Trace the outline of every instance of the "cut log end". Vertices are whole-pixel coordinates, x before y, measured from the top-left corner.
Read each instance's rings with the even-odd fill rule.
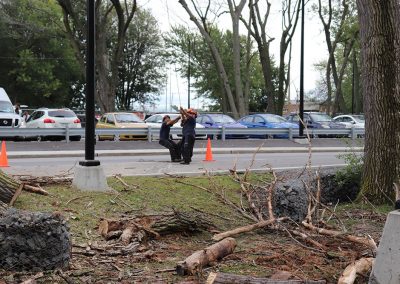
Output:
[[[233,252],[236,246],[236,241],[232,238],[227,238],[206,248],[195,252],[184,260],[184,261],[177,263],[176,269],[177,275],[193,275],[197,272],[201,271],[202,268],[210,265],[214,263]]]

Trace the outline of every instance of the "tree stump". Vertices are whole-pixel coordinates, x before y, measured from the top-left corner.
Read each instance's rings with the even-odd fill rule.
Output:
[[[5,202],[3,203],[9,204],[21,184],[17,181],[6,174],[1,170],[0,171],[0,201]]]
[[[68,267],[71,254],[71,243],[69,229],[64,219],[59,215],[47,213],[36,213],[21,211],[10,207],[0,218],[0,267],[7,270],[18,271],[34,271],[49,270]]]

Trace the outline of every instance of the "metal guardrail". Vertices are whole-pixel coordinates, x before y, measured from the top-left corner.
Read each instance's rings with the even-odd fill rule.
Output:
[[[274,129],[266,128],[223,128],[196,128],[196,134],[220,136],[223,141],[225,141],[227,135],[241,135],[258,136],[268,138],[275,136],[287,137],[287,139],[292,140],[297,137],[299,137],[299,133],[298,129],[286,128],[278,128]],[[26,138],[52,136],[63,136],[68,143],[71,136],[85,136],[85,128],[66,128],[16,128],[0,129],[0,137],[21,137]],[[95,129],[95,134],[98,135],[114,136],[125,135],[146,135],[149,142],[151,142],[155,134],[159,134],[160,128],[155,128],[149,127],[148,129],[126,128],[117,128],[103,129],[99,128]],[[333,136],[343,136],[355,139],[360,136],[365,135],[365,130],[361,128],[344,128],[342,129],[308,129],[308,133],[310,137]],[[171,128],[171,134],[181,134],[182,128]]]

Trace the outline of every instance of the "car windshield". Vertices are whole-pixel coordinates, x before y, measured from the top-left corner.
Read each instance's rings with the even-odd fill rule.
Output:
[[[225,124],[230,123],[235,123],[235,121],[234,119],[227,115],[210,115],[212,119],[213,119],[215,123]]]
[[[139,123],[143,122],[139,117],[134,114],[115,114],[115,118],[118,123]]]
[[[310,114],[311,119],[316,122],[331,122],[332,120],[332,119],[329,115],[325,114]]]
[[[269,123],[280,123],[287,122],[287,120],[282,117],[281,117],[277,115],[267,114],[262,114],[264,115],[260,115]]]
[[[361,123],[365,123],[365,116],[363,115],[354,115],[353,117],[357,122]]]
[[[13,105],[9,102],[5,101],[0,101],[0,112],[13,113],[15,113]]]
[[[67,110],[58,110],[54,111],[48,111],[48,115],[51,117],[76,117],[76,115],[73,111]]]

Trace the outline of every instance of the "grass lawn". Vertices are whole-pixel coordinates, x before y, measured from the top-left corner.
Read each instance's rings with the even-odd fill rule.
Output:
[[[301,246],[285,233],[277,230],[265,229],[244,234],[236,237],[238,245],[234,253],[228,256],[211,268],[204,269],[202,274],[190,277],[179,277],[171,271],[163,271],[173,269],[177,262],[182,260],[196,250],[202,249],[211,244],[212,232],[204,232],[196,235],[182,234],[168,235],[156,240],[152,240],[144,244],[145,248],[139,253],[115,257],[95,255],[89,256],[73,253],[70,270],[63,272],[75,283],[178,283],[182,281],[193,281],[188,283],[202,283],[210,271],[220,271],[253,276],[267,277],[281,270],[291,272],[293,276],[305,279],[326,279],[328,283],[335,283],[344,268],[353,260],[361,257],[366,248],[354,248],[353,244],[320,236],[315,236],[316,240],[325,245],[330,251],[326,254],[318,253]],[[109,178],[109,184],[115,192],[103,193],[80,192],[67,186],[52,186],[44,188],[50,192],[50,196],[41,196],[24,192],[17,200],[14,207],[34,211],[60,212],[68,221],[74,246],[84,246],[93,245],[104,246],[108,243],[97,233],[97,226],[101,218],[118,218],[123,215],[148,214],[167,212],[174,210],[183,211],[192,211],[196,209],[205,213],[220,232],[251,223],[239,213],[221,202],[212,194],[201,187],[223,194],[236,204],[240,204],[240,186],[228,176],[216,176],[211,178],[205,177],[178,178],[170,177],[157,178],[143,177],[123,177],[124,181],[133,187],[125,191],[121,182],[115,178]],[[337,207],[336,211],[349,231],[358,234],[369,234],[378,241],[385,221],[386,214],[391,208],[387,206],[375,208],[367,204],[345,204]],[[4,272],[0,270],[0,278],[7,283],[18,283],[29,278],[29,274],[16,274]],[[68,283],[56,273],[52,272],[39,279],[37,283]],[[260,182],[270,179],[270,175],[252,175],[253,182]]]

